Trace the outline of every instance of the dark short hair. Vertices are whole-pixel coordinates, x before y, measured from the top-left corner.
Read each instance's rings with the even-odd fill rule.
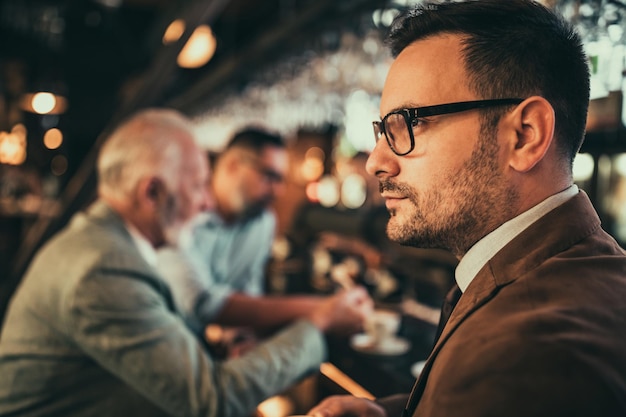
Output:
[[[259,152],[266,147],[269,146],[281,148],[285,148],[286,146],[283,138],[279,135],[257,127],[247,127],[234,134],[234,135],[225,147],[225,150],[237,147],[244,148]]]
[[[555,138],[561,153],[571,164],[584,139],[589,99],[589,67],[580,37],[561,16],[532,0],[469,0],[463,2],[425,3],[400,14],[393,23],[387,42],[394,57],[414,41],[438,34],[448,33],[463,35],[463,52],[465,67],[469,75],[469,88],[483,98],[528,97],[534,95],[542,96],[552,104],[556,114]]]

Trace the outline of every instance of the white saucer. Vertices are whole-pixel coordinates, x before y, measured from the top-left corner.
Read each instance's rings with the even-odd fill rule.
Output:
[[[426,360],[422,360],[415,363],[411,366],[411,373],[415,378],[419,377],[426,363]]]
[[[381,343],[376,345],[373,344],[370,336],[364,332],[353,336],[350,340],[350,344],[353,349],[360,352],[365,353],[379,355],[400,355],[406,353],[410,347],[410,342],[406,339],[399,337],[395,337],[385,340]]]

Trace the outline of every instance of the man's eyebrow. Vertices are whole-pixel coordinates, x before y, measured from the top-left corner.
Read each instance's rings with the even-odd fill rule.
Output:
[[[413,102],[410,102],[393,108],[382,116],[381,115],[381,119],[388,114],[395,112],[396,112],[407,109],[415,108],[426,107]]]

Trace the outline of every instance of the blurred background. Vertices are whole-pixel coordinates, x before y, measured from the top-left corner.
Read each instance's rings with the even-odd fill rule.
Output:
[[[0,0],[0,255],[0,313],[36,249],[95,196],[94,160],[100,142],[126,115],[146,106],[171,106],[192,117],[204,150],[218,152],[234,131],[247,124],[263,124],[286,135],[292,160],[285,195],[275,204],[280,226],[267,286],[273,292],[324,291],[334,275],[357,269],[379,298],[408,295],[435,306],[450,280],[456,261],[447,253],[399,248],[384,239],[385,214],[377,197],[377,184],[364,174],[363,163],[373,144],[371,121],[379,118],[378,101],[390,59],[382,40],[395,14],[418,0]],[[576,183],[587,191],[600,213],[605,229],[626,245],[626,108],[623,104],[626,37],[626,0],[546,0],[542,3],[557,9],[579,28],[589,54],[592,77],[592,98],[586,140],[575,166]]]

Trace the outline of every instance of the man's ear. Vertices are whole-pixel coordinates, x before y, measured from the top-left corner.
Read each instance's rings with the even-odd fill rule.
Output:
[[[527,172],[537,165],[545,156],[554,140],[555,114],[552,106],[545,98],[538,96],[532,96],[523,101],[507,118],[507,124],[511,127],[509,165],[518,172]]]
[[[162,179],[154,176],[142,178],[138,183],[137,190],[137,198],[142,203],[151,206],[159,206],[167,197],[166,187]]]

